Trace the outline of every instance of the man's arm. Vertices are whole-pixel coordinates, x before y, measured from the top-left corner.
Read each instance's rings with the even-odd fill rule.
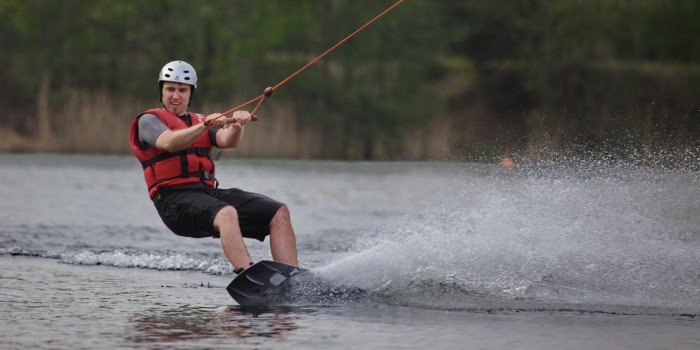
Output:
[[[207,117],[208,127],[203,123],[197,124],[185,129],[173,130],[169,129],[156,115],[149,114],[143,115],[139,121],[139,135],[142,142],[142,148],[150,146],[162,151],[171,152],[177,152],[187,148],[200,137],[203,132],[208,132],[215,137],[212,138],[212,143],[219,148],[234,148],[239,144],[243,135],[243,131],[241,123],[245,124],[250,121],[248,112],[237,112],[233,115],[238,119],[236,123],[229,124],[228,128],[221,129],[226,126],[226,118],[216,118],[221,114],[212,114]]]
[[[162,151],[171,152],[177,152],[186,149],[199,138],[202,134],[208,130],[208,127],[203,124],[205,123],[199,123],[185,129],[181,129],[173,131],[169,129],[162,132],[160,134],[155,140],[155,148]]]
[[[144,149],[150,146],[162,151],[173,152],[177,152],[187,148],[200,137],[203,132],[210,132],[214,137],[219,130],[213,130],[224,126],[224,121],[220,120],[212,121],[208,127],[203,124],[197,124],[191,127],[174,131],[168,128],[156,115],[150,114],[145,114],[139,121],[139,137],[141,141],[141,147]],[[207,117],[207,121],[215,118],[219,114],[214,114]],[[219,145],[214,142],[215,147]]]
[[[216,134],[216,143],[220,149],[234,148],[239,146],[244,134],[244,130],[243,126],[251,121],[251,115],[245,111],[235,111],[232,117],[236,119],[236,123],[231,123],[228,127],[218,130]]]

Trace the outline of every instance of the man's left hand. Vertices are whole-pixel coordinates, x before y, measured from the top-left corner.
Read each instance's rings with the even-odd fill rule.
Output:
[[[235,120],[231,125],[235,128],[239,129],[243,127],[245,125],[251,122],[252,118],[251,114],[249,112],[245,111],[235,111],[233,115],[232,119]]]

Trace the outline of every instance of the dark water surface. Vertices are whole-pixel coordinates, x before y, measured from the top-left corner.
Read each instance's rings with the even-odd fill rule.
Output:
[[[369,290],[366,301],[241,310],[224,289],[233,276],[217,240],[181,238],[170,233],[160,221],[147,196],[138,163],[129,156],[0,155],[0,306],[1,348],[91,349],[132,348],[403,348],[662,349],[695,349],[700,347],[700,178],[699,172],[589,163],[558,165],[521,166],[507,173],[494,165],[449,163],[390,163],[222,160],[218,165],[218,177],[223,187],[238,187],[267,194],[289,204],[298,238],[301,264],[330,279]],[[254,259],[270,259],[267,243],[248,242]]]

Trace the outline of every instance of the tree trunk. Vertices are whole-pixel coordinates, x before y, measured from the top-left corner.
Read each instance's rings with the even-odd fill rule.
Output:
[[[46,73],[41,80],[37,96],[37,125],[39,142],[44,145],[48,143],[51,138],[51,129],[49,111],[49,101],[51,78],[51,73]]]

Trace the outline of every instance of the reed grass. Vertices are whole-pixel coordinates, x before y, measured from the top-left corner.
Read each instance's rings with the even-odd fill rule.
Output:
[[[71,91],[59,97],[52,96],[48,88],[50,80],[37,93],[36,126],[30,134],[21,134],[10,129],[0,128],[0,151],[17,152],[75,153],[96,154],[130,154],[128,139],[130,124],[135,116],[146,109],[156,107],[156,103],[147,105],[131,97],[115,97],[104,91]],[[247,126],[243,142],[238,148],[224,152],[223,157],[299,159],[329,158],[327,150],[329,137],[324,130],[310,126],[303,126],[289,102],[272,101],[266,101],[258,113],[259,120]],[[449,158],[452,149],[449,143],[452,132],[448,123],[437,122],[425,127],[404,131],[400,136],[400,152],[388,152],[386,147],[378,140],[371,159],[395,159],[410,160],[443,159]],[[208,114],[229,109],[225,106],[208,105],[191,111]],[[347,154],[330,157],[361,159],[361,151],[351,151]]]

